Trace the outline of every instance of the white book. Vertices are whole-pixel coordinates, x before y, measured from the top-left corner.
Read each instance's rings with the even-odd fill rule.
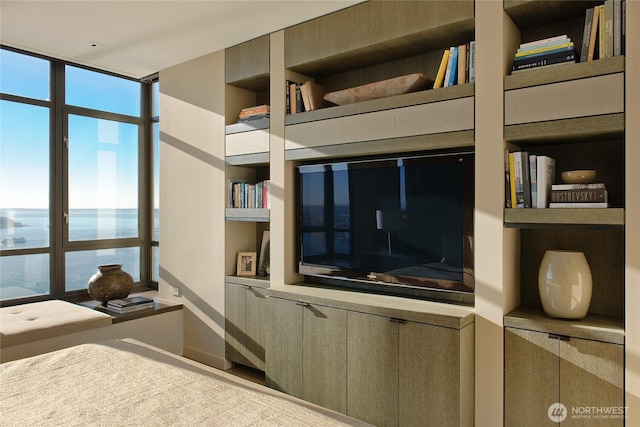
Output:
[[[525,48],[541,44],[542,43],[547,43],[551,42],[568,38],[569,37],[566,34],[560,35],[548,38],[533,41],[521,44],[520,43],[520,48]]]
[[[468,63],[469,73],[469,83],[475,82],[475,41],[471,41],[469,44],[469,59]]]
[[[603,202],[589,202],[571,203],[573,202],[563,203],[556,202],[554,203],[550,203],[549,206],[551,208],[607,208],[609,203]]]
[[[551,189],[551,185],[553,184],[555,176],[555,159],[547,156],[537,156],[536,160],[537,186],[537,202],[536,204],[537,208],[545,208],[548,206],[549,196]]]

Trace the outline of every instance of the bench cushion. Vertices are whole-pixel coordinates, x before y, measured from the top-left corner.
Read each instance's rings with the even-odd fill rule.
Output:
[[[112,321],[108,314],[61,300],[46,301],[0,308],[0,344],[1,348],[90,329],[111,325]]]

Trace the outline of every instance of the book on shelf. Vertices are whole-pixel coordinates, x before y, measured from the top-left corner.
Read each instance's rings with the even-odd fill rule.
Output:
[[[512,67],[512,72],[519,72],[537,68],[545,66],[560,65],[568,64],[577,62],[578,56],[577,52],[573,49],[568,51],[550,53],[545,55],[524,58],[524,60],[514,61]]]
[[[613,0],[613,11],[614,15],[613,22],[613,56],[619,56],[622,54],[621,43],[621,38],[622,34],[621,30],[622,24],[621,20],[622,18],[622,0]]]
[[[445,77],[449,58],[450,54],[450,50],[448,49],[444,51],[438,71],[434,82],[433,89],[437,89],[443,87]]]
[[[473,40],[469,42],[468,54],[469,53],[468,65],[469,69],[469,75],[468,82],[470,83],[475,82],[475,72],[476,68],[475,55],[476,46],[475,48],[475,40]]]
[[[598,32],[599,54],[598,58],[601,59],[605,58],[606,54],[606,34],[605,21],[606,23],[605,16],[605,4],[599,6],[595,6],[599,8],[599,20],[598,24],[599,28]]]
[[[230,179],[228,183],[228,208],[267,209],[270,205],[270,184],[269,180],[264,180],[253,184],[243,180],[234,180]]]
[[[311,111],[319,109],[324,107],[326,102],[324,98],[326,91],[323,86],[319,84],[314,81],[307,81],[301,85],[301,94],[303,102],[304,107],[304,111]]]
[[[553,65],[578,62],[581,58],[576,50],[573,42],[565,35],[560,35],[554,37],[521,44],[517,50],[512,65],[512,72],[518,72],[540,67]]]
[[[597,47],[599,39],[597,38],[598,32],[599,21],[600,9],[599,5],[593,8],[593,15],[592,19],[591,32],[589,40],[589,44],[587,56],[587,60],[590,61],[595,60],[597,56],[596,53],[600,51]]]
[[[604,189],[606,188],[604,183],[571,183],[569,184],[554,184],[551,186],[551,190],[561,190],[582,189]]]
[[[531,208],[537,208],[537,155],[531,154],[529,157],[530,184],[531,198]]]
[[[573,203],[567,202],[569,203],[550,203],[548,208],[608,208],[608,203],[604,202],[584,203]]]
[[[467,44],[463,44],[458,47],[458,63],[457,80],[457,84],[462,84],[466,83],[468,70],[467,63]]]
[[[454,46],[450,48],[450,52],[444,80],[444,87],[448,87],[454,85],[456,81],[457,72],[458,52],[458,47]]]
[[[504,166],[505,182],[505,196],[506,200],[505,205],[506,208],[512,208],[511,184],[510,173],[510,169],[509,154],[508,150],[505,150]]]
[[[583,38],[581,47],[580,58],[580,62],[586,62],[588,58],[588,54],[590,41],[591,29],[593,19],[594,7],[586,9],[585,18],[583,30]]]
[[[505,181],[506,203],[507,207],[516,208],[545,208],[548,206],[549,196],[555,175],[555,161],[552,157],[531,154],[525,151],[509,152],[505,160]]]
[[[608,196],[606,188],[597,188],[595,189],[572,189],[562,190],[552,189],[551,194],[550,203],[608,203]]]
[[[555,177],[555,159],[547,156],[536,155],[537,192],[536,190],[537,196],[536,208],[545,208],[548,206],[549,198],[548,196],[552,188]]]
[[[604,38],[605,42],[604,57],[613,57],[614,43],[614,5],[613,0],[606,0],[604,6]]]

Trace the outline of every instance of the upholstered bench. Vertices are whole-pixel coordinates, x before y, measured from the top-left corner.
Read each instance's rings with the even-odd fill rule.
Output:
[[[151,311],[146,315],[131,316],[125,319],[116,315],[112,316],[91,306],[80,305],[58,300],[40,302],[0,308],[0,362],[6,362],[77,345],[111,339],[134,338],[176,354],[182,354],[183,346],[183,316],[181,304],[160,304],[160,308]],[[150,298],[154,295],[144,294]]]
[[[0,308],[0,360],[6,361],[4,355],[10,352],[8,348],[71,334],[96,328],[109,326],[113,323],[110,315],[71,303],[58,300],[51,300],[8,307]]]

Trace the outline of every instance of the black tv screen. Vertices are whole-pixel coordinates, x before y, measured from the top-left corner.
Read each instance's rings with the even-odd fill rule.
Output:
[[[473,166],[473,153],[401,157],[388,159],[365,160],[303,165],[298,167],[298,206],[299,272],[307,276],[331,278],[365,283],[396,291],[401,288],[426,289],[470,293],[474,292],[473,259],[473,205],[474,199]]]

